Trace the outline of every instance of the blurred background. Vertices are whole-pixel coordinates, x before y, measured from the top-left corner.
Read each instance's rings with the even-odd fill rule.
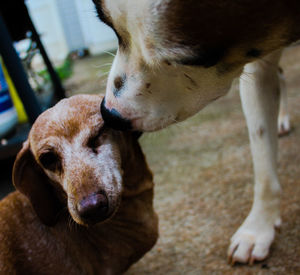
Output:
[[[282,207],[283,225],[272,248],[270,258],[251,267],[239,265],[233,268],[226,263],[226,253],[230,238],[246,216],[251,207],[252,200],[253,176],[247,129],[241,108],[238,89],[238,79],[234,81],[231,89],[227,96],[211,104],[198,114],[184,122],[155,133],[145,134],[141,137],[140,141],[154,175],[156,185],[155,200],[155,207],[160,219],[160,239],[154,248],[140,261],[129,270],[127,274],[300,274],[300,203],[300,173],[299,169],[300,157],[300,110],[300,47],[293,47],[285,50],[280,64],[284,71],[289,97],[289,109],[293,130],[290,135],[279,140],[279,176],[283,190],[283,200]],[[12,0],[0,2],[0,54],[1,58],[0,85],[0,199],[13,190],[11,179],[11,170],[14,159],[27,135],[31,125],[39,113],[53,105],[62,98],[81,93],[104,93],[107,77],[117,46],[117,40],[112,30],[98,20],[91,0]]]

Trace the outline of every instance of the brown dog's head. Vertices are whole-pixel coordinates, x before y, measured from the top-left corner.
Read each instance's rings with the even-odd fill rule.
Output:
[[[120,132],[105,128],[102,118],[99,112],[99,105],[103,97],[87,95],[79,95],[61,101],[52,108],[46,111],[38,117],[31,130],[28,138],[18,155],[13,170],[13,182],[16,188],[29,198],[37,214],[45,224],[51,225],[55,224],[59,212],[62,208],[67,206],[72,218],[79,224],[87,225],[106,220],[114,214],[118,208],[122,192],[122,159],[134,146],[138,146],[136,139],[132,138],[132,134]]]
[[[148,131],[157,130],[177,121],[181,121],[196,113],[210,102],[226,93],[229,88],[234,77],[238,76],[245,64],[263,56],[300,38],[300,1],[296,0],[237,1],[225,0],[94,0],[100,19],[108,25],[113,28],[119,40],[119,48],[109,75],[105,99],[101,107],[103,118],[115,128]]]

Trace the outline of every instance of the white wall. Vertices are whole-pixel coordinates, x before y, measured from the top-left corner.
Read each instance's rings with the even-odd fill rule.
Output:
[[[85,42],[88,46],[92,54],[98,53],[102,51],[108,51],[117,48],[117,39],[113,31],[107,26],[98,19],[92,0],[74,0],[77,7],[78,15],[79,16],[82,29],[82,32],[84,36]]]
[[[26,2],[30,15],[35,26],[40,36],[44,46],[50,58],[55,62],[63,60],[69,52],[68,46],[65,39],[64,32],[62,28],[57,7],[54,0],[30,0]]]
[[[55,62],[62,61],[72,49],[70,49],[70,43],[67,43],[66,34],[69,30],[66,27],[65,21],[68,20],[67,16],[74,16],[74,14],[68,15],[68,13],[62,12],[58,9],[63,7],[57,4],[57,0],[28,0],[26,3],[32,19],[38,31],[41,35],[41,39],[51,59]],[[106,51],[114,50],[117,46],[117,40],[114,32],[97,18],[95,9],[92,0],[72,0],[77,9],[77,15],[79,18],[79,22],[83,36],[85,47],[89,48],[90,52],[93,54],[97,54]],[[60,17],[65,16],[63,19]]]
[[[74,51],[80,49],[82,49],[86,47],[82,31],[81,25],[78,14],[76,5],[74,4],[74,0],[56,0],[56,3],[62,25],[64,32],[66,41],[70,51]]]

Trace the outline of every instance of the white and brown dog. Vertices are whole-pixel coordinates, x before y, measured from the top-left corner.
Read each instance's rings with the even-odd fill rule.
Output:
[[[210,102],[226,94],[233,79],[243,72],[249,77],[241,78],[240,86],[242,102],[248,125],[255,172],[255,191],[253,207],[245,221],[231,239],[228,255],[231,262],[251,263],[266,258],[275,235],[275,227],[280,226],[280,187],[277,175],[276,163],[277,159],[277,118],[278,114],[280,82],[277,66],[282,48],[300,39],[300,2],[296,0],[233,1],[229,0],[138,0],[94,0],[98,14],[101,20],[114,29],[119,41],[119,48],[109,75],[105,99],[100,107],[105,122],[118,129],[130,129],[148,131],[154,131],[165,127],[175,122],[181,121],[195,114]],[[288,131],[288,119],[283,107],[280,117],[280,130]]]

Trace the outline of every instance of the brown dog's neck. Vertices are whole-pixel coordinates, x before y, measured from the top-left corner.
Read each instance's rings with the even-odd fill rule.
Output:
[[[127,143],[127,146],[123,146],[123,148],[126,148],[126,151],[121,152],[122,160],[122,169],[124,173],[123,176],[123,197],[128,197],[140,195],[142,193],[153,188],[153,177],[152,173],[147,165],[145,157],[137,140],[134,136],[131,136],[131,139],[125,139],[130,140],[130,144]]]

